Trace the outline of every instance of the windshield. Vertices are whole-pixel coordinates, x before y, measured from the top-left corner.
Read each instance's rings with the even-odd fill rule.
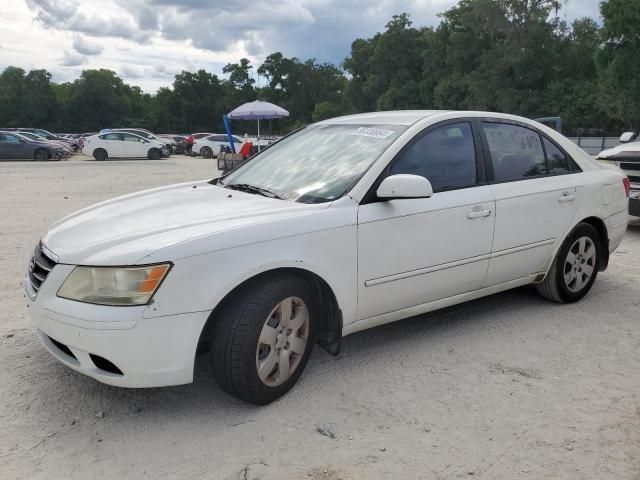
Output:
[[[396,125],[362,125],[327,124],[310,126],[280,141],[222,179],[218,184],[229,187],[236,185],[247,185],[269,191],[283,199],[306,203],[319,203],[332,201],[344,195],[377,158],[390,146],[407,127]]]

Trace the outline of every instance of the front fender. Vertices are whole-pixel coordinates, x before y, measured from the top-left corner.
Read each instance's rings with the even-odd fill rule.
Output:
[[[296,268],[311,272],[322,278],[333,291],[346,324],[355,320],[357,304],[357,275],[356,228],[354,224],[342,227],[221,250],[178,260],[155,296],[153,301],[144,312],[144,317],[149,318],[188,312],[211,311],[236,287],[255,276],[279,268]]]

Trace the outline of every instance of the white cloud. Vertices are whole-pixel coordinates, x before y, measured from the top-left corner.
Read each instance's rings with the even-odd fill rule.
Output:
[[[104,50],[103,46],[86,38],[86,37],[80,34],[73,34],[73,42],[72,46],[79,54],[86,55],[99,55]]]
[[[87,57],[78,53],[65,50],[60,64],[66,67],[71,67],[85,65],[87,62]]]

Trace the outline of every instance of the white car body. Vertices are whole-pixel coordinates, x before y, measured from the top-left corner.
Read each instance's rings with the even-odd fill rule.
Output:
[[[596,159],[605,162],[618,166],[630,180],[630,188],[629,213],[634,216],[640,216],[640,141],[631,141],[633,142],[623,143],[613,148],[601,151],[596,157]]]
[[[355,115],[323,121],[320,125],[402,125],[407,128],[377,159],[345,194],[331,202],[310,204],[281,200],[221,188],[203,180],[138,192],[97,204],[62,218],[42,238],[42,250],[55,265],[37,291],[27,274],[25,284],[30,314],[46,348],[61,362],[78,371],[109,384],[126,387],[165,386],[192,382],[196,351],[201,334],[214,309],[241,284],[259,274],[277,269],[296,269],[320,277],[334,294],[341,314],[341,336],[358,331],[538,281],[544,277],[565,237],[581,220],[590,219],[605,228],[609,253],[620,244],[627,227],[627,203],[620,170],[604,167],[558,133],[531,120],[504,114],[478,112],[404,111]],[[487,117],[528,126],[562,146],[580,168],[576,173],[499,183],[495,182],[435,194],[431,197],[363,203],[368,191],[394,157],[422,130],[455,119],[481,119]],[[95,305],[62,298],[56,294],[76,265],[108,266],[147,265],[170,261],[173,266],[149,304],[132,307]],[[98,367],[89,354],[102,356],[118,366],[123,375],[112,374]],[[74,353],[73,359],[50,340],[55,339]]]
[[[94,156],[95,151],[101,149],[106,151],[109,158],[148,158],[150,149],[158,149],[165,155],[168,153],[166,144],[152,139],[146,139],[138,135],[130,133],[113,131],[102,133],[84,138],[82,153],[89,156]]]
[[[221,146],[229,146],[229,142],[226,134],[213,134],[195,140],[191,151],[197,154],[203,156],[203,149],[207,148],[211,149],[213,157],[217,157]],[[233,136],[235,144],[236,151],[238,151],[244,142],[243,140],[236,136]]]

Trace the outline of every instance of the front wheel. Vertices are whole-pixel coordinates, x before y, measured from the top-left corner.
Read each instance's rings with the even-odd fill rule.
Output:
[[[561,246],[546,277],[543,282],[537,285],[538,292],[546,298],[561,303],[576,302],[585,296],[591,288],[596,278],[599,268],[601,255],[602,241],[598,232],[592,225],[585,223],[579,223],[567,237]]]
[[[200,152],[201,156],[204,158],[210,159],[213,158],[213,151],[208,147],[203,147]]]
[[[157,160],[161,159],[162,155],[162,151],[156,148],[153,148],[148,151],[148,158],[152,160]]]
[[[279,398],[292,388],[304,369],[312,350],[315,337],[315,314],[318,310],[316,298],[312,290],[302,278],[287,276],[278,276],[255,282],[234,295],[216,318],[211,318],[215,323],[211,348],[211,357],[214,376],[223,390],[247,402],[260,405],[267,404]]]

